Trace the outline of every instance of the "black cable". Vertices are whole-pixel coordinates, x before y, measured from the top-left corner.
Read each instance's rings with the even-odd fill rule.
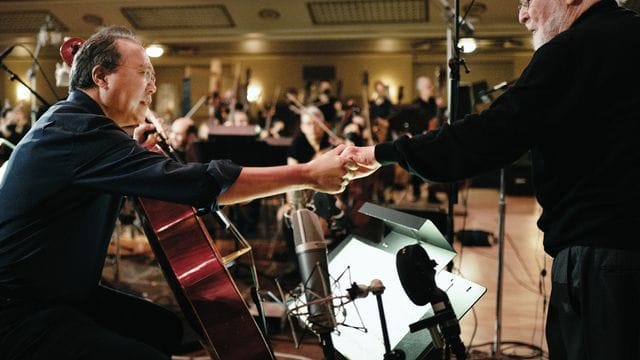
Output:
[[[33,53],[27,47],[22,44],[18,44],[15,46],[18,46],[26,50],[30,57],[35,63],[40,71],[51,92],[52,92],[55,97],[55,101],[54,102],[58,101],[60,98],[52,84],[50,80],[44,71],[40,63]]]
[[[467,16],[475,2],[475,0],[472,0],[469,5],[468,5],[466,10],[460,21],[460,24],[462,24],[465,20]]]
[[[500,358],[513,359],[537,359],[546,358],[548,355],[542,348],[535,345],[519,341],[503,341],[502,344],[507,346],[501,348],[500,354]],[[524,348],[530,350],[532,354],[522,355],[513,353],[507,354],[504,350],[516,349],[519,348]],[[478,348],[488,346],[492,346],[494,342],[487,342],[468,347]]]

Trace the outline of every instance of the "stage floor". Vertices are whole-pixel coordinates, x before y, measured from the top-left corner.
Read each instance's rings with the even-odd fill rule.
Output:
[[[544,338],[545,299],[548,299],[550,288],[549,276],[541,278],[543,268],[550,272],[551,260],[542,250],[542,235],[534,225],[541,210],[532,196],[506,196],[506,233],[504,245],[502,327],[501,337],[503,353],[525,356],[537,353],[531,347],[537,347],[546,353],[547,347]],[[462,333],[461,338],[467,347],[471,346],[470,359],[484,359],[490,356],[495,333],[498,259],[498,247],[491,238],[491,246],[462,246],[458,240],[453,244],[458,254],[455,259],[453,272],[487,288],[487,292],[461,322]],[[146,255],[122,256],[120,266],[120,281],[112,285],[130,290],[169,307],[175,306],[172,295],[164,283],[161,272],[150,257]],[[498,208],[499,195],[496,190],[471,188],[460,191],[460,204],[456,205],[455,230],[482,230],[497,236],[499,215]],[[262,289],[278,295],[274,280],[278,277],[285,291],[293,289],[299,283],[299,277],[287,258],[286,244],[282,240],[253,238],[249,240],[254,249]],[[295,349],[288,322],[272,317],[269,321],[271,332],[269,337],[278,359],[322,359],[322,351],[316,339],[310,333],[305,336],[300,347]],[[444,203],[440,205],[427,204],[425,198],[413,202],[405,192],[400,191],[393,194],[394,207],[435,212],[439,208],[446,209],[445,193],[438,195]],[[248,298],[248,272],[241,265],[233,272],[241,292]],[[104,280],[111,283],[114,275],[113,256],[110,256],[104,270]],[[207,358],[203,351],[194,351],[175,359]],[[233,246],[229,239],[218,239],[217,244],[223,248]],[[387,310],[387,317],[393,316],[392,311]],[[372,358],[382,358],[382,354],[378,356],[372,354]],[[277,309],[271,309],[273,314],[277,314]]]

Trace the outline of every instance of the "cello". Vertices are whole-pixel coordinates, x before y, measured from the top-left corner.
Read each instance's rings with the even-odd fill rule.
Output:
[[[246,247],[225,258],[219,254],[197,211],[191,206],[144,198],[135,198],[134,203],[142,221],[146,235],[171,289],[189,324],[200,336],[200,340],[204,348],[213,359],[275,359],[264,335],[258,327],[230,274],[225,264],[251,251]],[[85,41],[80,38],[71,38],[63,43],[59,52],[66,63],[71,66],[73,58]],[[161,142],[150,150],[160,153],[167,154],[162,148],[168,149],[168,144],[163,136],[162,126],[156,124]],[[225,227],[233,232],[236,228],[231,224],[226,222]],[[216,212],[222,221],[226,219],[221,213]],[[152,116],[149,121],[155,120]]]

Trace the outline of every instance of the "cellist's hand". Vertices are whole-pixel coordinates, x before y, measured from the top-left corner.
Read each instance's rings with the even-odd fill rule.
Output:
[[[157,143],[157,140],[155,131],[156,129],[154,125],[150,123],[144,123],[137,126],[133,131],[133,138],[140,144],[145,148],[149,148],[153,146]]]
[[[357,147],[349,147],[342,151],[340,155],[347,163],[354,164],[356,169],[353,173],[353,179],[365,177],[371,174],[381,167],[381,164],[375,159],[375,146]]]
[[[304,165],[308,170],[309,177],[313,182],[310,187],[317,191],[328,193],[339,193],[343,191],[355,175],[357,168],[354,164],[350,163],[347,159],[340,156],[343,151],[352,146],[339,145],[339,146],[325,153]]]

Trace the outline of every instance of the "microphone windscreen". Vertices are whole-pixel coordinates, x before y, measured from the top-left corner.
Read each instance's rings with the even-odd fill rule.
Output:
[[[434,268],[435,262],[429,258],[428,254],[422,246],[418,244],[406,246],[398,251],[396,258],[396,265],[400,281],[402,286],[410,300],[417,305],[421,306],[425,305],[430,301],[430,297],[435,287],[435,270]]]
[[[323,231],[317,214],[307,209],[299,209],[294,212],[291,219],[294,238],[294,242],[297,247],[306,243],[319,243],[324,244],[324,240]],[[299,248],[297,248],[295,252],[299,252]]]

